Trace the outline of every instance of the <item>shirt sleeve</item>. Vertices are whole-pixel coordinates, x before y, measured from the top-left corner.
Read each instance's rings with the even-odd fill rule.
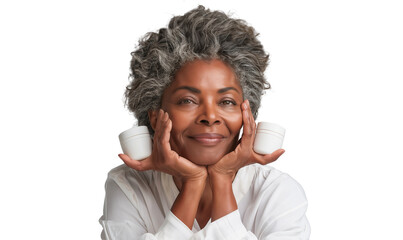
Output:
[[[287,174],[282,174],[278,179],[270,184],[263,184],[261,187],[262,190],[259,199],[260,203],[257,207],[254,229],[252,230],[258,239],[280,240],[284,239],[293,240],[308,240],[310,236],[310,226],[306,216],[308,204],[304,191],[300,184]]]
[[[106,192],[104,207],[104,213],[99,221],[103,228],[101,235],[102,240],[133,240],[137,239],[146,240],[155,240],[190,239],[193,232],[171,212],[168,213],[163,223],[156,233],[149,233],[138,209],[131,203],[116,182],[111,179],[108,179],[105,186]]]

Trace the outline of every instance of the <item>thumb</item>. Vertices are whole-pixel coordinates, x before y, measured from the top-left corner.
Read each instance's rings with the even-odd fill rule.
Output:
[[[124,154],[118,154],[119,158],[129,167],[136,170],[141,171],[151,170],[151,161],[150,157],[145,158],[147,159],[141,160],[137,160],[131,159],[128,155]]]

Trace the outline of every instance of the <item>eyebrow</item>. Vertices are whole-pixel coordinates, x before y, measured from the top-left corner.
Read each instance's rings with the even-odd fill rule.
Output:
[[[182,89],[187,90],[191,92],[200,94],[202,92],[198,89],[193,87],[187,86],[182,86],[177,88],[173,91],[175,92]],[[239,93],[239,92],[236,88],[232,87],[227,87],[225,88],[220,89],[216,92],[220,93],[224,93],[230,90],[233,90]]]
[[[218,93],[222,93],[226,92],[230,90],[233,90],[239,93],[239,92],[236,88],[232,87],[228,87],[224,88],[220,89],[219,88]]]
[[[179,90],[184,89],[190,91],[194,93],[201,93],[201,91],[199,89],[188,86],[182,86],[177,88],[173,91],[175,92]]]

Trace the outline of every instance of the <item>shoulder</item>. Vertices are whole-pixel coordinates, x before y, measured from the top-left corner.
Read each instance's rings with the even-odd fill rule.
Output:
[[[122,192],[133,202],[138,202],[136,196],[148,194],[152,193],[152,184],[156,181],[154,181],[158,174],[158,172],[150,171],[146,171],[140,172],[135,170],[128,167],[124,164],[123,164],[109,171],[107,179],[105,185],[106,192],[118,190]]]
[[[119,184],[120,183],[124,183],[130,181],[139,181],[143,182],[144,181],[148,182],[149,180],[152,176],[153,172],[151,171],[145,171],[141,172],[134,170],[130,168],[124,164],[121,165],[116,167],[109,171],[107,180],[112,180]]]
[[[257,193],[261,194],[263,193],[271,195],[280,195],[289,198],[296,198],[300,201],[306,201],[306,196],[303,187],[293,178],[288,174],[281,171],[269,165],[254,164],[249,166],[245,169],[243,174],[252,175],[251,190]]]

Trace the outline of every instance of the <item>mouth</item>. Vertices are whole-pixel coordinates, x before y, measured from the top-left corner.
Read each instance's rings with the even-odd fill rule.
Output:
[[[202,133],[204,134],[199,134],[190,136],[190,138],[194,140],[203,145],[208,146],[214,146],[223,141],[225,138],[224,136],[220,134],[210,133]]]

